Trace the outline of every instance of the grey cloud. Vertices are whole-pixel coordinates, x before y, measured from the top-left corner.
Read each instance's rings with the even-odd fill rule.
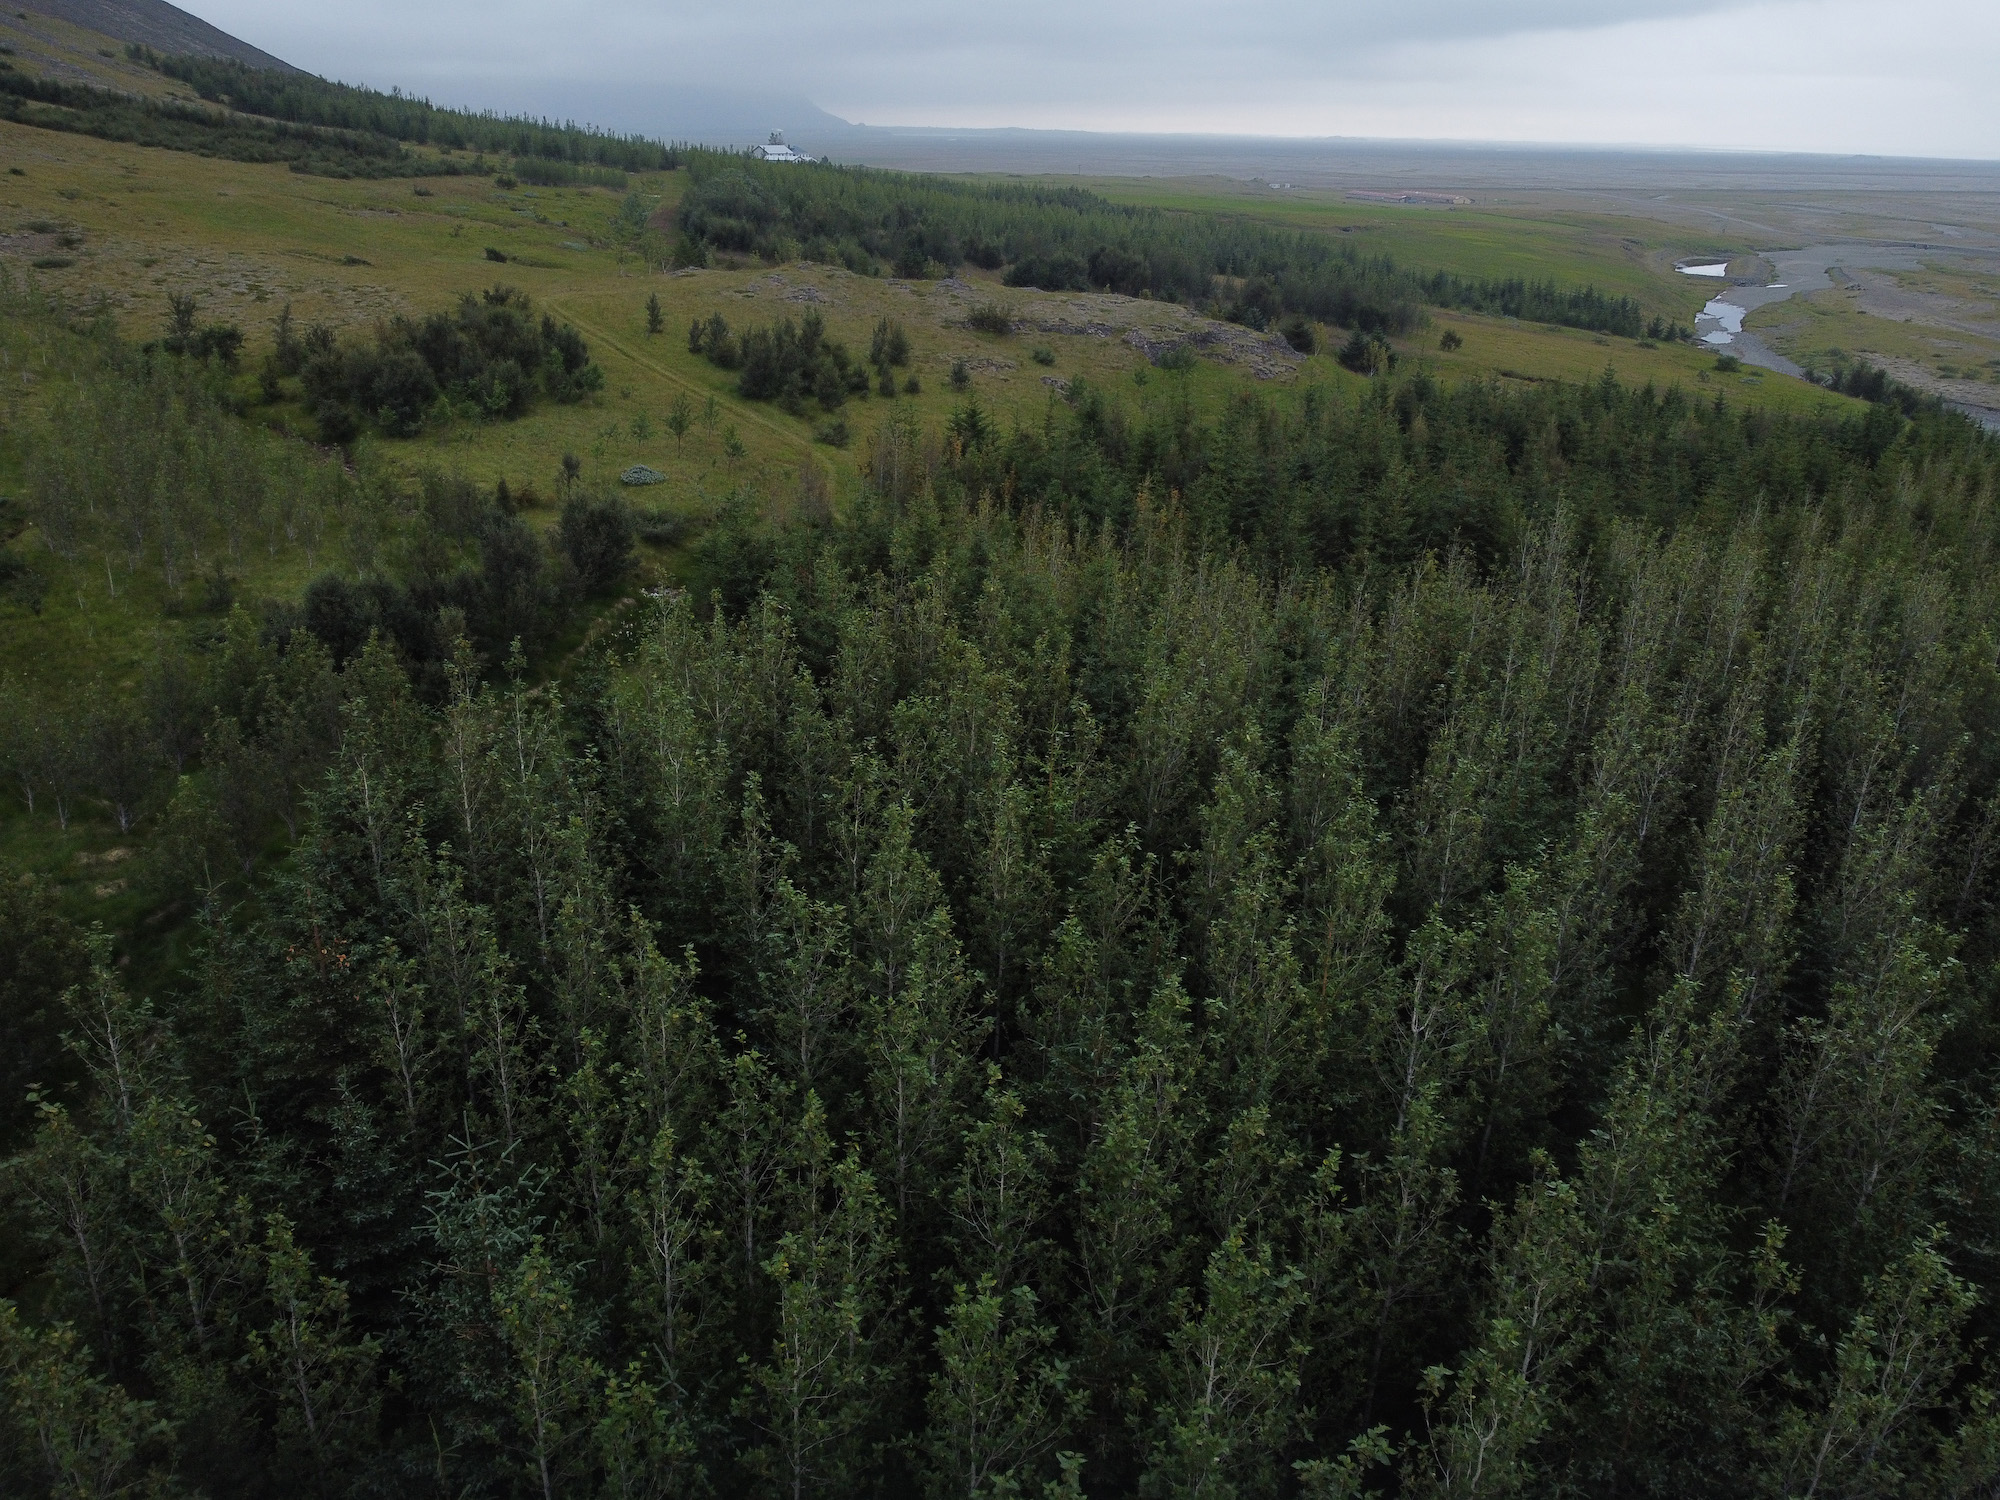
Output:
[[[1276,81],[1344,77],[1381,49],[1560,28],[1600,28],[1633,20],[1737,9],[1748,0],[1435,0],[1360,4],[1302,0],[1095,0],[1019,0],[1007,5],[968,0],[768,0],[754,5],[606,0],[584,6],[443,0],[406,4],[361,0],[330,6],[267,0],[196,0],[191,8],[217,24],[315,71],[434,88],[457,82],[483,89],[503,80],[553,93],[570,81],[632,82],[635,72],[674,83],[754,83],[888,107],[930,104],[1162,102],[1189,86],[1233,91]]]
[[[1893,24],[1881,0],[1255,0],[681,0],[340,0],[186,0],[204,18],[311,71],[380,86],[397,84],[450,104],[554,114],[624,129],[743,144],[775,125],[804,131],[830,123],[812,105],[874,124],[1061,126],[1093,129],[1784,145],[1799,149],[1871,149],[1878,138],[1960,154],[1995,149],[1989,83],[2000,40],[1993,0],[1903,0]],[[1828,98],[1898,98],[1902,108],[1828,114]]]

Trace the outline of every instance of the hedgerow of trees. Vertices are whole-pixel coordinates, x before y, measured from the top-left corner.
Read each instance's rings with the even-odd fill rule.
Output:
[[[1256,327],[1275,326],[1287,312],[1368,332],[1406,333],[1418,324],[1425,304],[1490,312],[1638,337],[1646,330],[1641,309],[1634,300],[1548,283],[1415,272],[1324,235],[1281,229],[1242,219],[1123,206],[1077,188],[977,183],[862,168],[808,167],[795,172],[723,153],[689,149],[683,157],[694,180],[678,210],[681,230],[700,246],[779,259],[800,255],[866,272],[888,267],[901,276],[921,276],[970,264],[1005,271],[1009,284],[1058,291],[1096,289],[1182,301]]]
[[[631,633],[555,688],[468,646],[417,680],[387,631],[336,653],[309,624],[280,637],[241,614],[213,661],[228,691],[203,757],[226,765],[242,726],[301,721],[284,861],[235,859],[229,829],[273,824],[205,766],[174,797],[175,849],[202,913],[195,960],[151,998],[122,978],[113,949],[7,885],[11,1015],[40,1066],[6,1175],[13,1302],[0,1306],[8,1486],[36,1495],[147,1485],[216,1494],[393,1492],[419,1485],[474,1495],[1987,1496],[2000,1466],[1993,1341],[2000,1233],[1994,834],[2000,823],[1994,443],[1939,412],[1790,418],[1624,385],[1443,388],[1409,377],[1349,399],[1241,400],[1210,422],[1170,399],[1136,413],[1080,382],[1033,428],[884,426],[853,510],[775,531],[736,505],[699,548],[699,588],[650,600]]]
[[[418,99],[327,82],[309,75],[255,69],[231,60],[162,56],[135,44],[128,54],[194,89],[207,104],[141,98],[89,84],[29,76],[0,60],[0,119],[36,127],[246,162],[287,162],[298,173],[338,178],[388,178],[495,174],[492,153],[515,179],[542,186],[597,186],[623,190],[628,172],[672,171],[680,161],[676,147],[570,124],[438,108]]]
[[[328,127],[445,150],[524,158],[531,163],[607,168],[622,172],[673,171],[680,163],[676,147],[635,135],[621,135],[582,125],[440,107],[397,91],[386,92],[328,81],[309,74],[258,69],[237,61],[184,55],[167,57],[137,45],[127,52],[164,75],[190,86],[202,99],[248,114],[301,125]]]
[[[479,164],[419,159],[392,138],[368,133],[258,119],[186,103],[146,99],[95,86],[29,76],[11,69],[0,69],[0,121],[252,163],[288,162],[296,172],[336,178],[381,178],[458,175],[480,169]]]

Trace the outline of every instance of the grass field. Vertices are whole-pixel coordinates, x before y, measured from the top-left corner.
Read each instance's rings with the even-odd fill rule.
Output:
[[[1739,405],[1790,413],[1857,410],[1860,404],[1801,381],[1749,367],[1727,373],[1718,368],[1713,351],[1683,344],[1654,347],[1580,331],[1529,326],[1481,316],[1438,313],[1437,327],[1458,329],[1465,344],[1453,354],[1430,348],[1421,352],[1443,378],[1587,381],[1609,369],[1623,382],[1666,388],[1677,385]]]

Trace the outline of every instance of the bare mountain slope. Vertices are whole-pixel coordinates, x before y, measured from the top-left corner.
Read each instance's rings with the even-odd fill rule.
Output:
[[[256,67],[290,72],[299,70],[163,0],[14,0],[14,7],[51,16],[124,42],[143,44],[163,53],[234,59]]]

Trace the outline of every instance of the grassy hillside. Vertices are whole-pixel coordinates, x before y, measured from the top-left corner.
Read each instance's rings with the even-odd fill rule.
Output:
[[[594,188],[500,190],[482,178],[346,183],[0,125],[0,139],[28,174],[0,182],[0,204],[14,221],[0,249],[17,267],[54,251],[74,265],[37,274],[42,283],[84,298],[104,294],[128,333],[151,337],[164,323],[169,292],[194,292],[211,315],[239,321],[257,347],[288,300],[297,319],[360,328],[389,313],[426,311],[503,278],[569,318],[601,342],[611,390],[602,408],[541,417],[504,433],[498,446],[456,434],[464,462],[527,479],[550,474],[563,451],[592,451],[602,471],[644,460],[674,475],[679,493],[697,490],[715,455],[690,440],[688,453],[602,434],[644,412],[654,423],[677,392],[716,397],[742,431],[752,471],[770,473],[808,458],[812,424],[733,402],[728,377],[685,351],[687,322],[720,311],[736,323],[819,309],[835,335],[859,343],[880,316],[907,320],[922,369],[941,378],[958,357],[995,366],[974,387],[1004,415],[1028,415],[1047,399],[1041,374],[1124,380],[1150,363],[1142,352],[1104,335],[1025,334],[1000,343],[959,327],[970,299],[995,301],[1038,323],[1049,298],[1009,288],[974,270],[959,284],[897,282],[807,266],[654,276],[612,234],[622,195]],[[1455,313],[1450,321],[1475,336],[1439,369],[1452,377],[1590,378],[1609,364],[1627,378],[1696,384],[1713,361],[1696,349],[1659,348]],[[672,210],[686,179],[672,172],[632,180],[649,211]],[[1763,400],[1806,405],[1834,399],[1775,378],[1753,392]],[[936,418],[964,398],[930,377],[914,410]],[[1114,297],[1069,300],[1108,310],[1125,324],[1165,315]],[[1292,381],[1346,379],[1324,356],[1300,366]],[[644,302],[657,293],[666,315],[666,334],[645,334]],[[1438,329],[1397,342],[1407,357],[1428,357]],[[83,239],[72,253],[32,231],[37,223]],[[1034,344],[1048,344],[1059,357],[1046,371],[1026,358]],[[1459,246],[1442,232],[1429,249],[1441,261]],[[855,409],[854,425],[864,430],[880,419],[875,410]],[[485,258],[489,246],[510,257],[503,267]],[[1575,267],[1597,273],[1599,262],[1580,256]],[[1507,270],[1502,259],[1474,269]]]
[[[0,56],[25,73],[105,87],[148,98],[171,99],[189,96],[191,90],[128,58],[124,42],[55,16],[10,6],[0,10],[0,46],[9,49]]]
[[[757,508],[783,513],[803,490],[854,496],[879,434],[892,419],[933,429],[973,402],[1000,428],[1037,425],[1081,381],[1139,416],[1173,402],[1206,419],[1248,393],[1294,407],[1309,390],[1354,395],[1368,382],[1334,362],[1340,331],[1321,327],[1317,354],[1297,358],[1277,340],[1163,304],[1099,293],[1052,295],[1002,286],[998,274],[969,268],[948,281],[908,281],[801,263],[769,267],[750,259],[664,275],[649,268],[628,233],[633,213],[667,224],[688,180],[682,171],[633,176],[629,195],[604,188],[501,187],[491,176],[350,182],[0,123],[0,268],[107,318],[130,341],[158,338],[173,294],[197,297],[203,318],[239,324],[249,339],[236,391],[253,421],[308,440],[315,425],[295,389],[266,405],[252,376],[287,305],[298,328],[318,323],[365,340],[380,319],[435,311],[502,281],[583,333],[607,378],[603,392],[578,406],[544,404],[517,422],[455,421],[406,441],[365,440],[361,466],[392,485],[433,469],[545,497],[524,519],[546,532],[564,456],[578,458],[586,486],[612,489],[621,470],[643,462],[667,479],[632,496],[640,504],[700,521],[746,490]],[[1619,234],[1620,225],[1495,210],[1418,210],[1282,198],[1254,185],[1092,183],[1106,197],[1188,213],[1249,213],[1275,224],[1358,236],[1410,266],[1591,283],[1684,318],[1691,295],[1662,268],[1663,247]],[[1462,313],[1435,313],[1428,327],[1393,342],[1403,371],[1510,386],[1616,377],[1784,411],[1853,410],[1855,403],[1801,383],[1749,372],[1722,374],[1704,352]],[[688,350],[688,324],[720,314],[737,331],[811,313],[858,356],[883,318],[906,329],[919,393],[848,401],[846,448],[814,441],[826,418],[739,399],[734,375]],[[39,613],[11,610],[0,646],[0,673],[43,686],[102,680],[111,692],[130,691],[138,668],[161,649],[214,629],[214,621],[168,616],[164,585],[143,579],[123,589],[89,570],[54,568]],[[1,20],[18,64],[164,99],[182,88],[93,34],[38,16]],[[89,806],[61,836],[12,812],[0,816],[0,851],[97,901],[96,857],[129,843]],[[25,333],[7,343],[3,417],[10,431],[34,417],[65,355]],[[297,546],[232,563],[239,598],[290,597],[340,552],[337,534],[317,558]],[[0,440],[0,495],[23,488],[19,443]],[[1004,309],[1013,333],[980,332],[966,322],[975,307]],[[673,553],[650,548],[639,586],[675,574]],[[1190,369],[1160,369],[1155,361],[1183,343],[1197,355]],[[684,398],[696,419],[677,442],[667,415]],[[648,332],[646,307],[657,296],[665,330]],[[39,553],[32,528],[16,545]]]

